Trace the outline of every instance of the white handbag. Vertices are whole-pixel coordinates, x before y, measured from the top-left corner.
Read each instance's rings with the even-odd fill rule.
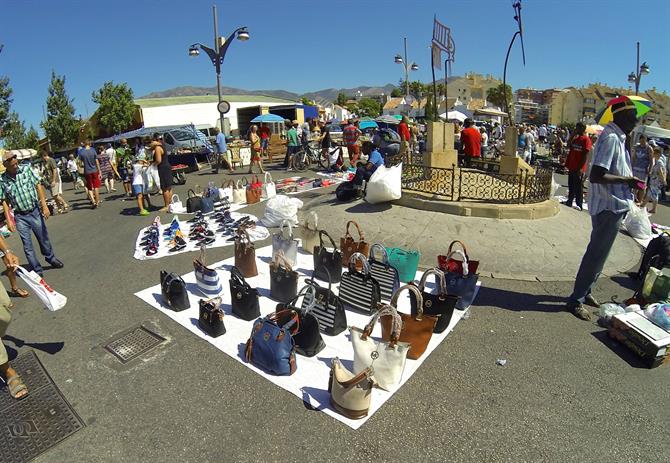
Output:
[[[278,253],[282,252],[285,259],[292,266],[296,266],[297,260],[298,240],[294,239],[292,227],[290,221],[286,220],[283,220],[280,226],[279,232],[274,234],[272,238],[272,254],[273,260]]]
[[[302,250],[312,255],[315,246],[319,246],[320,242],[318,226],[318,217],[315,211],[310,211],[303,222],[300,227],[301,229],[300,237],[302,242]]]
[[[217,189],[219,190],[219,196],[222,202],[224,198],[228,198],[228,202],[233,202],[233,190],[234,182],[230,181],[227,183],[222,184],[221,188]]]
[[[402,320],[395,307],[386,304],[374,315],[364,330],[354,327],[349,328],[354,351],[354,371],[362,371],[370,366],[373,371],[373,378],[380,388],[389,391],[400,383],[410,347],[410,343],[398,342],[402,326]],[[376,322],[381,315],[388,315],[392,317],[392,329],[390,333],[390,339],[386,341],[375,341],[370,335]]]
[[[168,212],[174,214],[185,213],[186,211],[178,195],[175,193],[172,197],[172,201],[168,207]]]
[[[232,195],[233,202],[237,204],[246,204],[246,188],[242,185],[240,180],[237,180],[233,185]]]
[[[48,285],[46,283],[41,276],[34,271],[29,271],[18,265],[16,272],[26,284],[38,297],[49,311],[56,311],[63,308],[67,302],[67,297],[55,291]]]
[[[262,198],[267,199],[272,198],[276,196],[276,187],[271,175],[269,172],[266,172],[264,178],[264,183],[262,187]],[[269,176],[269,181],[267,180]]]

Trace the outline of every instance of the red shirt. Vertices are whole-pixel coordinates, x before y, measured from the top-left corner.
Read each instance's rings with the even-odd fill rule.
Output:
[[[586,158],[588,153],[592,147],[592,143],[590,139],[587,135],[582,135],[574,138],[569,145],[569,153],[566,160],[565,167],[570,171],[575,172],[580,170],[585,173],[586,169]]]
[[[477,128],[473,127],[469,127],[462,130],[460,134],[460,138],[463,145],[463,148],[466,156],[477,157],[481,157],[481,133]]]
[[[406,123],[402,122],[398,125],[398,132],[401,138],[401,140],[405,141],[409,141],[410,139],[410,132],[408,127]]]
[[[259,134],[261,139],[268,139],[270,136],[270,128],[268,127],[260,127],[258,131]]]

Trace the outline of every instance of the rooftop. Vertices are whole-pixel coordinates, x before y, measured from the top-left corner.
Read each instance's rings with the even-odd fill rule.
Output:
[[[150,98],[136,99],[135,103],[142,108],[146,108],[166,106],[190,104],[215,103],[218,102],[218,95],[202,95],[200,96],[183,96],[160,98]],[[297,103],[294,101],[270,96],[260,95],[225,95],[222,97],[225,101],[232,102],[247,102],[270,103]]]

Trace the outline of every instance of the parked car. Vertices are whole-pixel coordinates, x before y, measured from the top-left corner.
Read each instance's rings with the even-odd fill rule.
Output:
[[[195,152],[205,151],[211,149],[211,144],[207,139],[206,135],[198,130],[194,131],[182,128],[178,128],[169,130],[163,133],[163,139],[166,149],[169,154],[174,154],[186,151]]]

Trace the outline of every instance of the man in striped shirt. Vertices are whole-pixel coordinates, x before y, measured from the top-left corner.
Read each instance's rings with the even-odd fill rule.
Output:
[[[632,102],[623,102],[612,105],[613,121],[606,126],[596,143],[592,160],[590,178],[591,186],[588,197],[588,207],[592,222],[592,231],[589,243],[580,265],[572,294],[569,298],[566,309],[582,320],[590,320],[591,314],[582,304],[598,307],[599,303],[590,293],[602,270],[618,232],[621,223],[633,202],[633,189],[645,188],[641,180],[633,176],[630,155],[626,148],[626,139],[637,123],[636,110]]]

